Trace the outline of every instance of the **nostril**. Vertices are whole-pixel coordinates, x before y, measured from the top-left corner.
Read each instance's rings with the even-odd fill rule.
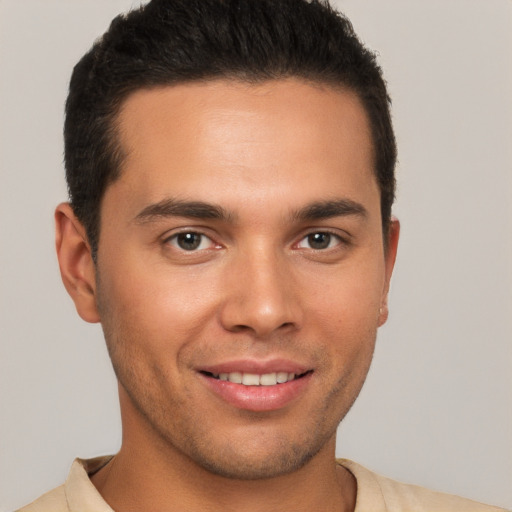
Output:
[[[264,329],[262,326],[258,327],[259,326],[251,327],[250,325],[238,324],[232,326],[227,329],[230,331],[236,333],[242,333],[249,332],[257,334],[260,333],[264,335],[269,333],[273,331],[278,331],[287,330],[295,328],[295,324],[292,322],[285,322],[280,325],[278,324],[276,328],[272,328]]]
[[[228,328],[228,330],[232,332],[239,333],[248,331],[252,331],[252,330],[249,326],[241,324],[236,324],[238,325],[234,325]]]

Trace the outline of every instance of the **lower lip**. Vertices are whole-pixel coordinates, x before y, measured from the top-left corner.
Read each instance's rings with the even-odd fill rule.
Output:
[[[218,379],[202,374],[200,374],[209,389],[226,402],[237,408],[247,410],[258,412],[278,410],[286,406],[290,403],[295,400],[303,393],[310,382],[312,374],[309,373],[301,377],[285,383],[268,386],[248,386]]]

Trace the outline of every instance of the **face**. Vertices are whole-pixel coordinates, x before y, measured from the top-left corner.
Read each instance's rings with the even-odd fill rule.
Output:
[[[140,91],[128,98],[119,117],[120,140],[126,156],[120,178],[107,189],[102,204],[101,229],[94,296],[121,391],[122,423],[147,443],[159,446],[219,475],[246,479],[276,476],[298,469],[313,457],[327,452],[332,458],[336,428],[360,391],[372,357],[377,327],[385,320],[385,302],[396,242],[384,253],[378,187],[374,176],[370,131],[362,105],[353,94],[290,79],[254,85],[221,81]]]

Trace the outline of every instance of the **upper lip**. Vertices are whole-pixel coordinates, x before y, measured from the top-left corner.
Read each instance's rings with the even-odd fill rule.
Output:
[[[198,371],[214,374],[238,372],[257,374],[267,374],[277,372],[285,372],[292,373],[299,375],[311,370],[311,368],[299,363],[285,359],[275,359],[263,361],[259,360],[241,359],[237,360],[228,361],[212,365],[202,366],[197,368]]]

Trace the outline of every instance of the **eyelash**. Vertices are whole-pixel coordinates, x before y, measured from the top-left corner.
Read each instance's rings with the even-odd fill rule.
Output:
[[[211,237],[200,231],[192,230],[186,230],[176,233],[164,239],[163,243],[171,245],[176,249],[182,252],[191,254],[208,250],[214,248],[221,248],[222,246],[216,243]],[[292,246],[299,249],[312,250],[316,252],[326,252],[330,250],[334,250],[340,246],[347,246],[351,244],[347,237],[344,237],[337,233],[327,230],[313,230],[301,237],[299,241]],[[311,242],[310,238],[317,235],[328,236],[327,247],[316,248],[314,247],[299,247],[303,242],[309,240],[310,244]],[[185,237],[193,235],[199,238],[197,245],[189,250],[179,245],[179,237]],[[205,239],[209,241],[209,247],[201,248],[201,245],[204,243]],[[332,247],[330,247],[333,237],[336,241],[336,244]]]
[[[312,231],[304,236],[300,239],[296,246],[298,246],[303,242],[307,240],[311,243],[312,240],[310,238],[318,235],[327,236],[328,238],[328,246],[321,248],[309,247],[305,249],[312,249],[310,250],[325,252],[323,251],[334,250],[339,246],[348,246],[348,240],[337,233],[327,230],[319,230],[315,231]],[[336,244],[332,247],[330,245],[334,238],[336,240]]]
[[[210,241],[211,246],[221,247],[217,244],[209,236],[199,231],[189,230],[187,231],[183,231],[174,234],[168,237],[164,240],[164,244],[168,244],[174,246],[177,250],[185,252],[192,253],[207,250],[213,247],[199,249],[203,243],[205,239]],[[199,237],[198,245],[190,250],[178,246],[179,242],[179,237],[184,237],[194,235]]]

